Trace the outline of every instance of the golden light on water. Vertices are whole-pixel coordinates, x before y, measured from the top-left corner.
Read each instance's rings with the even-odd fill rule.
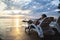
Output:
[[[19,26],[20,28],[19,23],[19,17],[20,16],[16,15],[14,17],[14,28],[12,32],[14,32],[11,34],[15,37],[17,37],[20,33],[20,31]]]
[[[19,19],[15,19],[16,21],[16,31],[19,32],[19,28],[18,30],[19,24]]]
[[[15,19],[16,23],[16,27],[19,27],[19,19]]]
[[[16,17],[15,20],[15,25],[17,33],[19,32],[19,16],[18,15],[14,16]]]

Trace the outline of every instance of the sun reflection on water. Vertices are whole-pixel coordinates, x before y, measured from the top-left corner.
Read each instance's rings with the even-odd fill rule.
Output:
[[[20,16],[16,15],[14,21],[15,21],[14,28],[15,26],[15,31],[14,31],[16,36],[17,35],[19,34],[19,17]]]

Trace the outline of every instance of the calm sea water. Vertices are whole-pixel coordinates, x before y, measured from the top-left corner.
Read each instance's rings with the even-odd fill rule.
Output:
[[[5,37],[6,39],[6,35],[10,34],[8,32],[12,30],[11,28],[15,29],[12,27],[17,27],[15,28],[19,27],[23,27],[21,26],[26,25],[21,21],[24,19],[18,18],[0,18],[0,37],[4,39]]]

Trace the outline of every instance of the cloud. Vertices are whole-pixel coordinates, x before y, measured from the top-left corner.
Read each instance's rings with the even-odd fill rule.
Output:
[[[0,11],[1,14],[4,15],[27,15],[32,11],[28,10],[6,10],[4,11]]]
[[[30,2],[32,0],[12,0],[10,1],[19,2]]]
[[[59,2],[59,0],[54,0],[50,3],[53,5],[54,5],[58,6]]]
[[[57,8],[57,6],[59,2],[58,0],[11,0],[9,1],[3,0],[3,3],[8,7],[3,7],[3,11],[5,8],[5,11],[6,9],[8,14],[17,15],[17,14],[28,15],[38,16],[38,14],[41,14],[43,12],[47,12],[56,10]],[[52,13],[54,12],[50,12]],[[9,12],[8,13],[8,11],[9,11]]]
[[[4,10],[7,6],[6,4],[1,1],[0,2],[0,11]]]

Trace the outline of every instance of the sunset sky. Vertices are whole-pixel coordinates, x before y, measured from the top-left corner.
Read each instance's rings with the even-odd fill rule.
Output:
[[[60,14],[56,14],[59,12],[55,12],[59,10],[58,9],[57,7],[59,3],[59,0],[0,0],[0,13],[2,14],[15,15],[23,15],[36,16],[36,17],[39,16],[44,13],[48,15],[52,14],[50,15],[57,15],[55,14],[59,15],[60,15]]]

